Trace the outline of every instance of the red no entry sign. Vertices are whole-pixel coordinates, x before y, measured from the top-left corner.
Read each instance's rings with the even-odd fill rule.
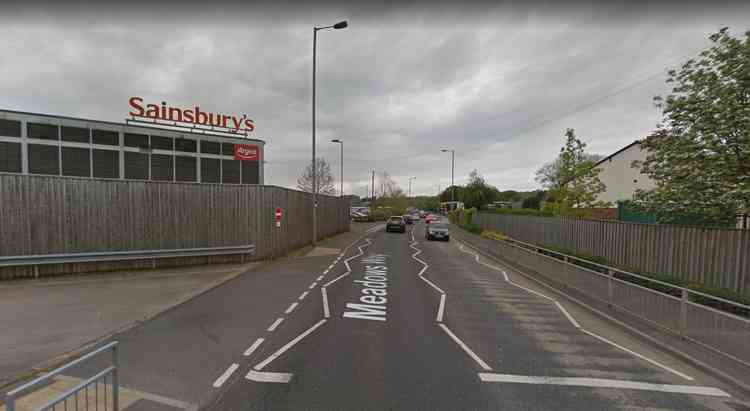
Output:
[[[282,216],[282,209],[280,207],[276,207],[275,210],[275,217],[278,221]]]

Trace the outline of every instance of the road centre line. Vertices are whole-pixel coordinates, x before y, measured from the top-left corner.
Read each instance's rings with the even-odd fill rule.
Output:
[[[266,366],[285,352],[292,347],[301,340],[321,326],[328,320],[322,319],[310,328],[299,335],[278,350],[270,356],[254,367],[255,370],[260,371]]]
[[[302,300],[308,295],[309,291],[306,291],[302,293],[298,298],[298,300]]]
[[[330,318],[330,311],[329,307],[328,302],[327,292],[325,287],[321,287],[321,292],[323,301],[324,317],[325,318]]]
[[[242,354],[245,356],[249,356],[266,340],[263,338],[259,338]]]
[[[293,302],[287,309],[286,311],[285,309],[285,314],[289,314],[297,307],[299,303],[297,302]]]
[[[690,381],[694,381],[694,378],[636,352],[613,342],[597,334],[582,328],[578,323],[556,299],[522,286],[510,280],[505,270],[480,262],[478,254],[464,249],[463,243],[460,243],[459,249],[463,252],[469,254],[474,255],[477,262],[488,267],[501,272],[508,283],[538,296],[554,302],[556,306],[577,329],[589,335],[628,353],[649,363]]]
[[[316,278],[316,281],[321,281],[324,277],[325,274],[327,274],[327,272],[325,272],[324,275],[322,275]]]
[[[456,336],[452,333],[448,327],[441,323],[439,325],[467,354],[478,363],[480,367],[487,371],[491,371],[492,369],[462,341]]]
[[[318,283],[319,282],[314,282],[307,288],[311,290],[312,289],[316,287]]]
[[[349,265],[349,261],[356,258],[360,257],[364,254],[363,247],[366,247],[372,244],[371,240],[368,238],[366,238],[367,244],[363,244],[358,247],[359,254],[353,256],[345,260],[345,264],[347,271],[343,274],[336,278],[321,286],[321,293],[323,301],[324,318],[330,318],[330,311],[326,287],[332,284],[342,278],[346,276],[351,274],[351,268]]]
[[[276,319],[272,325],[266,330],[269,332],[273,332],[284,319],[285,318],[281,317],[277,319]]]
[[[217,388],[221,387],[228,378],[239,368],[239,364],[235,363],[232,363],[222,375],[217,378],[213,384],[213,387]]]
[[[681,385],[659,384],[643,382],[596,378],[566,377],[528,376],[519,375],[488,373],[479,373],[479,378],[484,382],[500,382],[511,383],[557,385],[623,389],[628,389],[654,391],[673,393],[690,394],[725,397],[731,397],[731,395],[717,388],[703,386]]]

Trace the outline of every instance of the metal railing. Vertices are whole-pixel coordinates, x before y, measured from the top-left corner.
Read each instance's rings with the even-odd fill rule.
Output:
[[[0,267],[21,266],[35,266],[53,264],[79,263],[136,260],[152,260],[152,265],[156,267],[156,260],[162,258],[196,257],[205,256],[243,254],[255,255],[255,244],[248,245],[217,247],[158,250],[116,251],[79,253],[9,256],[0,257]]]
[[[504,257],[520,265],[611,306],[629,313],[645,321],[682,337],[747,366],[750,366],[750,315],[750,306],[616,268],[600,264],[535,245],[512,239],[497,242]],[[729,310],[744,314],[740,316],[726,311]],[[723,309],[712,308],[722,305]]]
[[[117,341],[113,341],[75,360],[6,393],[5,397],[6,411],[15,411],[15,402],[23,393],[39,386],[65,371],[107,350],[112,350],[112,364],[106,368],[87,379],[82,381],[66,391],[60,394],[37,409],[38,410],[55,410],[58,405],[63,409],[67,411],[69,406],[76,411],[83,410],[119,410],[119,397],[118,362]],[[107,383],[109,378],[109,387]],[[93,398],[91,394],[93,390]]]

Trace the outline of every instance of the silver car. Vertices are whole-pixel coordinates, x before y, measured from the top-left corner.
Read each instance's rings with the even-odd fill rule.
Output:
[[[441,240],[450,241],[450,232],[447,224],[440,222],[434,222],[426,226],[425,237],[428,241],[433,240]]]

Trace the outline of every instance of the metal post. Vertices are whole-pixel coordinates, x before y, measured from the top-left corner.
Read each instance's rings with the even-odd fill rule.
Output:
[[[341,170],[341,178],[340,185],[341,189],[340,192],[340,196],[343,197],[343,189],[344,171],[344,167],[343,146],[344,144],[342,139],[340,142],[340,150],[341,166],[340,164]]]
[[[112,358],[114,369],[112,373],[112,390],[113,410],[119,411],[119,380],[118,375],[119,371],[118,350],[118,345],[114,345],[112,348]]]
[[[687,289],[682,289],[681,292],[680,315],[680,336],[684,337],[687,329],[687,303],[689,298]]]
[[[454,174],[454,158],[455,150],[451,150],[452,158],[452,163],[451,182],[452,189],[451,192],[451,201],[455,201],[455,193]]]
[[[317,183],[316,160],[316,117],[315,113],[316,107],[316,48],[317,33],[318,29],[314,27],[313,46],[313,64],[312,87],[312,172],[313,176],[312,189],[312,203],[313,201],[312,212],[313,219],[312,226],[312,244],[316,246],[317,240]]]
[[[608,273],[608,300],[610,307],[613,306],[613,279],[614,271],[611,269],[607,269]]]

